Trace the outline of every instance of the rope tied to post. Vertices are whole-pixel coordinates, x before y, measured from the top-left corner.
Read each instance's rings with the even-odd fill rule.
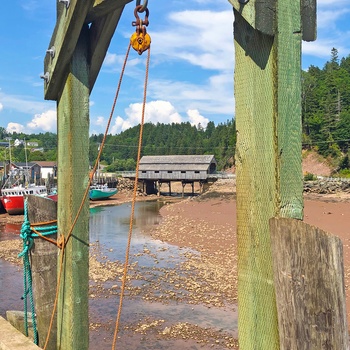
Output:
[[[30,251],[33,245],[35,237],[39,237],[47,239],[51,242],[56,244],[56,242],[44,236],[51,235],[57,233],[57,225],[53,225],[33,228],[30,224],[28,217],[27,200],[25,200],[24,205],[24,220],[21,229],[20,237],[22,238],[23,242],[23,248],[21,253],[19,253],[18,257],[23,259],[23,265],[24,275],[23,279],[24,291],[22,298],[24,301],[24,321],[25,333],[28,337],[28,313],[27,315],[28,307],[27,297],[29,294],[29,298],[31,313],[33,329],[33,340],[36,345],[38,345],[38,336],[34,303],[32,283],[32,274],[30,261],[29,257]],[[51,221],[47,223],[34,224],[33,226],[36,226],[54,223],[56,221]]]

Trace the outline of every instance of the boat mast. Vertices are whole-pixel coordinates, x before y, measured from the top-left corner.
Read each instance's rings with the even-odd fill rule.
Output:
[[[26,169],[24,173],[25,179],[25,186],[26,188],[29,184],[29,170],[28,165],[27,152],[26,145],[26,141],[24,138],[24,145],[25,157]]]

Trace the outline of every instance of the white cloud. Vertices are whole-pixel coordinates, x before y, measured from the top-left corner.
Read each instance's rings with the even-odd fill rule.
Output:
[[[177,81],[159,80],[154,80],[149,83],[149,94],[152,98],[162,100],[169,100],[177,109],[180,113],[184,113],[190,109],[197,109],[206,114],[222,114],[232,116],[234,112],[233,79],[233,72],[221,74],[212,76],[206,81],[201,84],[195,84]]]
[[[3,109],[3,105],[4,104],[0,103],[0,113]]]
[[[99,116],[95,119],[92,119],[91,122],[91,124],[98,126],[105,126],[105,118],[103,116]]]
[[[345,16],[350,12],[350,8],[343,8],[338,10],[331,9],[333,10],[322,10],[318,11],[317,18],[317,25],[318,29],[319,29],[323,28],[328,30],[336,28],[336,24],[339,19],[343,16]]]
[[[152,101],[146,104],[145,111],[144,122],[161,123],[182,123],[182,118],[171,103],[167,101],[158,100],[156,101]],[[129,128],[136,125],[140,124],[142,116],[142,103],[136,103],[134,104],[130,104],[128,108],[125,110],[126,116],[125,120],[119,116],[117,117],[115,122],[111,129],[111,134],[116,134]]]
[[[20,132],[29,133],[50,132],[57,132],[57,117],[56,110],[49,110],[40,114],[36,114],[32,120],[25,125],[18,123],[11,122],[7,124],[6,130],[11,133],[15,132],[20,133]]]
[[[201,115],[200,114],[198,110],[188,110],[187,113],[191,125],[198,126],[200,123],[203,128],[206,128],[207,125],[209,121],[210,120],[206,118]]]
[[[9,122],[6,128],[6,130],[7,132],[12,133],[14,132],[19,133],[24,132],[24,126],[18,123]]]
[[[55,105],[55,102],[51,101],[34,101],[32,96],[20,95],[11,95],[4,93],[0,91],[0,98],[1,102],[5,109],[12,110],[23,113],[32,113],[32,114],[45,112],[51,106]]]
[[[108,51],[106,55],[103,63],[103,67],[104,69],[108,69],[113,72],[118,71],[120,71],[124,63],[125,57],[124,55],[119,55]],[[141,61],[139,58],[132,58],[134,59],[130,59],[126,62],[128,67],[133,67],[138,65]]]
[[[152,34],[152,52],[158,55],[165,55],[167,60],[183,60],[205,69],[232,70],[234,53],[233,48],[233,14],[232,10],[218,12],[210,11],[190,11],[174,12],[170,14],[167,23],[173,23],[164,30]]]
[[[30,130],[34,131],[41,130],[48,132],[56,132],[57,128],[57,115],[56,110],[49,110],[40,114],[35,114],[35,115],[31,122],[28,123],[27,126]]]
[[[108,52],[107,53],[104,60],[104,64],[108,66],[109,65],[113,65],[117,63],[118,61],[118,55]]]
[[[317,41],[309,42],[303,42],[303,54],[312,56],[322,58],[326,60],[329,60],[331,56],[331,52],[332,48],[336,48],[338,51],[340,57],[346,56],[349,54],[349,50],[340,43],[334,40],[315,40]]]
[[[126,119],[125,121],[122,117],[118,116],[117,117],[115,123],[112,127],[111,130],[111,134],[117,134],[135,125],[136,124],[132,124]]]

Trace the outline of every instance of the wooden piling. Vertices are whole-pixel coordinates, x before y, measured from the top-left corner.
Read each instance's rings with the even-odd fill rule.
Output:
[[[325,232],[318,228],[297,220],[284,218],[272,218],[270,222],[275,288],[277,304],[280,345],[281,350],[297,349],[302,350],[311,350],[328,349],[345,350],[349,349],[349,340],[346,313],[343,255],[343,247],[340,239]]]
[[[55,48],[55,55],[46,55],[44,63],[45,80],[44,91],[45,99],[57,100],[58,138],[58,235],[67,238],[80,207],[85,190],[89,183],[88,171],[89,167],[88,153],[89,147],[89,97],[106,54],[110,42],[124,7],[130,0],[110,1],[88,0],[71,0],[65,3],[57,0],[57,22],[49,46]],[[75,349],[83,350],[88,349],[89,329],[88,312],[89,210],[87,200],[82,206],[81,214],[76,223],[65,249],[62,278],[57,311],[58,335],[57,348],[66,350]]]
[[[239,337],[240,349],[279,350],[278,322],[275,296],[269,226],[269,219],[277,215],[287,217],[303,219],[303,187],[301,161],[301,45],[302,36],[301,15],[301,2],[286,0],[251,0],[245,4],[237,0],[229,0],[234,8],[235,77],[236,117],[237,142],[236,147],[236,164],[238,263]]]
[[[80,207],[85,190],[89,183],[89,161],[88,157],[89,141],[89,92],[88,29],[87,25],[82,30],[71,60],[69,72],[61,95],[57,103],[58,120],[58,233],[66,238]],[[58,349],[68,350],[73,349],[88,350],[89,344],[88,297],[89,275],[89,203],[87,199],[83,205],[83,209],[64,251],[63,272],[59,297],[57,314],[58,330]]]
[[[56,295],[57,277],[57,261],[58,249],[56,245],[39,237],[34,239],[34,243],[32,247],[30,256],[31,264],[33,286],[34,302],[36,314],[39,344],[40,348],[44,346],[48,333]],[[28,219],[31,224],[42,223],[57,219],[57,203],[49,199],[42,197],[29,195],[27,200],[28,210]],[[46,350],[55,350],[57,339],[57,319],[55,314],[50,334],[49,340]],[[57,234],[53,234],[47,237],[56,241]]]

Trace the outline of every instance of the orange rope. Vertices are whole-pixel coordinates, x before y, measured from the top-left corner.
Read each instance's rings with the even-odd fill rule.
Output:
[[[133,193],[131,214],[130,217],[129,232],[126,252],[124,268],[119,303],[119,307],[115,327],[114,337],[113,339],[112,350],[116,349],[117,335],[118,335],[119,327],[124,295],[125,291],[129,259],[131,241],[133,226],[133,222],[137,191],[138,181],[139,164],[141,156],[142,141],[144,121],[145,110],[146,100],[146,95],[148,80],[148,76],[150,56],[150,47],[148,50],[144,88],[143,103],[142,114],[140,126],[138,149],[136,170]]]
[[[54,244],[59,247],[59,246],[56,240],[52,239],[49,238],[43,235],[38,231],[33,228],[34,227],[30,226],[31,230],[36,233],[39,237],[49,242]]]
[[[37,226],[43,226],[47,225],[56,224],[57,222],[57,220],[50,220],[52,221],[42,222],[37,223],[33,223],[29,224],[32,226],[30,227]]]
[[[43,350],[46,350],[52,328],[53,322],[57,307],[59,291],[60,291],[60,285],[63,268],[63,264],[64,250],[72,234],[73,230],[82,211],[85,202],[88,196],[90,184],[97,169],[98,165],[106,139],[112,118],[113,116],[123,77],[131,46],[131,44],[129,43],[121,73],[118,85],[112,107],[106,128],[104,135],[96,161],[93,169],[91,173],[89,178],[90,180],[87,186],[82,199],[80,206],[70,229],[66,237],[62,234],[58,239],[57,245],[62,248],[61,255],[57,284],[55,300],[47,337]]]
[[[36,233],[39,237],[49,242],[54,244],[60,248],[61,248],[56,240],[52,239],[49,238],[43,235],[33,227],[42,226],[56,224],[57,224],[57,220],[51,220],[51,221],[35,223],[30,224],[30,227],[32,231]]]

